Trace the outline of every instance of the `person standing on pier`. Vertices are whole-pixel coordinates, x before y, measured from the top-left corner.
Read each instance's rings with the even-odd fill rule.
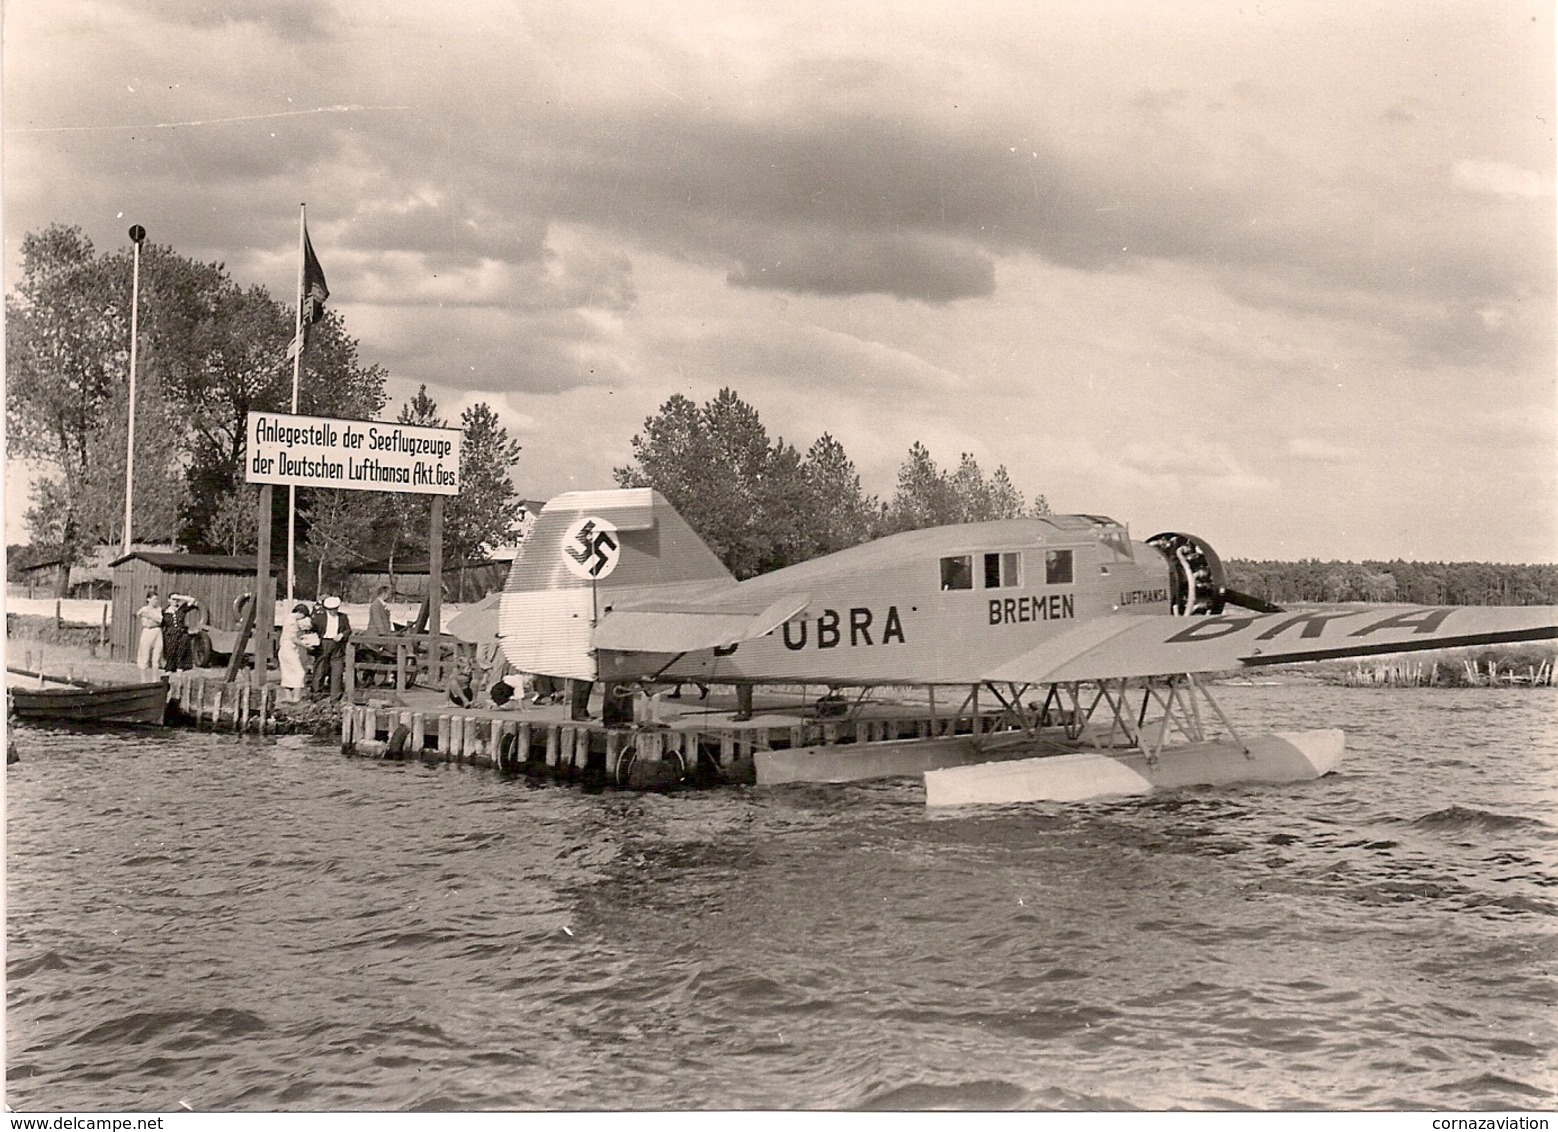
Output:
[[[141,671],[143,679],[150,680],[162,666],[164,649],[163,634],[163,609],[160,596],[156,590],[149,590],[146,596],[146,603],[136,613],[140,631],[137,652],[137,666]]]
[[[369,606],[367,632],[372,635],[394,635],[394,626],[386,601],[391,592],[389,585],[381,585],[375,591]]]
[[[163,666],[169,671],[177,671],[191,667],[185,659],[189,636],[185,618],[188,599],[183,594],[171,593],[162,616]]]
[[[278,646],[278,659],[281,676],[282,698],[284,702],[296,703],[301,701],[305,677],[304,652],[318,643],[318,637],[314,635],[309,608],[306,604],[298,603],[292,609],[283,625]]]
[[[312,628],[320,639],[320,649],[312,675],[312,690],[317,694],[324,690],[323,685],[328,677],[330,699],[339,700],[342,695],[346,644],[352,634],[348,618],[340,609],[339,596],[331,595],[324,598],[320,608],[313,615]]]

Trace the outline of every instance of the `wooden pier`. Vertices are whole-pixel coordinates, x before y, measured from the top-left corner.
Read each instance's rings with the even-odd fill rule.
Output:
[[[168,710],[170,720],[180,719],[202,729],[231,731],[239,734],[272,735],[285,729],[281,724],[285,714],[278,718],[279,686],[269,684],[256,686],[246,681],[230,682],[218,675],[191,671],[180,671],[169,675]]]
[[[871,705],[848,717],[830,718],[771,710],[740,721],[733,712],[701,711],[668,722],[607,726],[597,720],[577,721],[560,718],[561,709],[423,708],[386,704],[342,705],[340,741],[343,752],[362,756],[455,762],[513,772],[526,772],[639,789],[676,784],[689,778],[742,783],[757,782],[756,760],[763,751],[813,751],[864,756],[910,740],[969,739],[1008,728],[1008,721],[998,714],[967,711],[939,719],[911,705]]]
[[[937,709],[933,695],[926,702],[807,701],[805,694],[762,698],[752,718],[740,718],[734,697],[715,696],[694,706],[671,707],[660,697],[639,706],[653,721],[608,726],[598,719],[572,721],[564,704],[458,708],[432,690],[357,689],[359,697],[381,690],[384,697],[338,705],[341,752],[362,757],[449,762],[634,789],[656,788],[686,781],[752,783],[759,780],[758,760],[768,752],[784,752],[785,767],[809,760],[839,768],[840,780],[850,777],[849,768],[861,769],[901,759],[906,745],[924,749],[933,760],[952,751],[960,762],[970,740],[1012,729],[1008,717],[981,707],[977,696],[969,695],[956,710]],[[279,685],[225,680],[215,672],[175,672],[169,679],[169,718],[203,729],[270,736],[293,730],[299,714],[279,698]],[[303,710],[317,726],[322,703],[304,701]],[[771,781],[786,781],[793,770],[774,768]]]

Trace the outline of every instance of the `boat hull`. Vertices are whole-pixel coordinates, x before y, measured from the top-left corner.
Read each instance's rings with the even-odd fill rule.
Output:
[[[130,723],[163,724],[169,687],[164,681],[136,684],[30,689],[10,688],[11,712],[18,720],[61,723]]]

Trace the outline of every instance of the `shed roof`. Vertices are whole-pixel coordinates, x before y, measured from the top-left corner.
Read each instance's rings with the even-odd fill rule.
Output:
[[[215,573],[255,573],[257,569],[257,557],[150,551],[133,551],[114,560],[110,565],[117,566],[132,559],[140,559],[159,568],[210,572]]]

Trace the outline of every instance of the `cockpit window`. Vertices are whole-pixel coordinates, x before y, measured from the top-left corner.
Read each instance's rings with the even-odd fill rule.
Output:
[[[971,590],[973,586],[972,555],[942,557],[940,561],[941,590]]]
[[[1061,585],[1070,584],[1074,581],[1073,552],[1070,548],[1045,551],[1046,585]]]
[[[1101,538],[1102,545],[1112,551],[1116,561],[1133,561],[1133,554],[1129,537],[1127,532],[1116,530],[1107,533]]]

